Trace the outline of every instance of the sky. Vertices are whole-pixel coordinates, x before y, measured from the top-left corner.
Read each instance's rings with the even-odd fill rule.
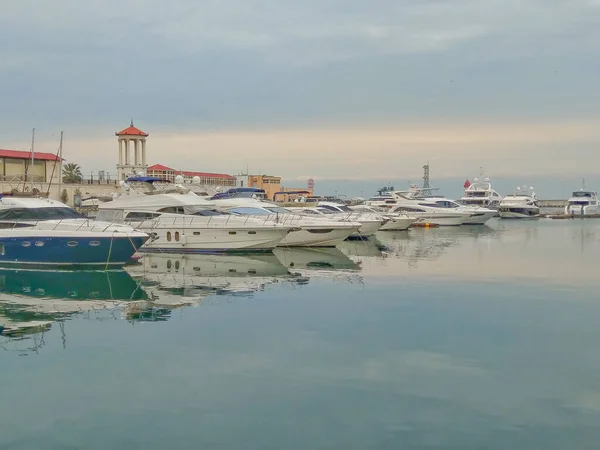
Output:
[[[369,0],[280,0],[276,2],[261,0],[53,0],[22,0],[0,3],[0,148],[29,150],[32,128],[36,128],[36,150],[56,152],[60,130],[65,132],[64,157],[81,165],[84,173],[115,170],[118,149],[114,133],[128,126],[131,119],[148,134],[148,161],[183,169],[237,174],[244,170],[282,176],[286,186],[304,186],[308,178],[314,178],[317,188],[331,192],[335,189],[355,195],[388,182],[403,185],[421,178],[423,164],[431,164],[432,179],[458,186],[484,169],[487,175],[508,185],[536,182],[550,197],[578,187],[583,176],[589,186],[600,190],[600,88],[600,0]]]

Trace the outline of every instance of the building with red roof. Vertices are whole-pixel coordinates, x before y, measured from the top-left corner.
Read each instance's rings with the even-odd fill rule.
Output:
[[[3,181],[20,181],[25,180],[29,181],[44,182],[50,181],[51,177],[57,178],[59,173],[59,162],[60,158],[54,154],[42,152],[36,152],[24,151],[4,149],[0,149],[0,179]]]
[[[229,186],[235,186],[235,177],[231,175],[225,174],[205,172],[180,170],[174,169],[158,163],[147,168],[147,175],[165,179],[171,182],[174,182],[176,176],[180,175],[184,177],[184,183],[191,183],[194,177],[200,177],[200,185]]]

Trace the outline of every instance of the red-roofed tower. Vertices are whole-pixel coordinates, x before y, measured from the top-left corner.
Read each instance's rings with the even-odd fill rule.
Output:
[[[119,180],[124,180],[129,176],[136,173],[145,172],[147,168],[146,157],[146,139],[149,134],[142,131],[134,126],[132,119],[130,126],[114,134],[118,137],[119,147],[119,160],[117,166],[118,176]],[[130,154],[133,149],[133,159]]]

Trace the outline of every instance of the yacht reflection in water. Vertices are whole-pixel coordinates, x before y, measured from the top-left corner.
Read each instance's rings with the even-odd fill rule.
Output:
[[[416,266],[419,261],[432,261],[437,259],[447,252],[449,248],[457,246],[466,246],[471,245],[475,251],[481,248],[481,240],[489,240],[496,234],[496,230],[487,226],[481,227],[458,227],[454,228],[444,227],[429,229],[415,229],[407,233],[378,233],[377,237],[384,251],[385,256],[407,261],[410,266]]]
[[[56,321],[66,343],[64,331],[66,321],[74,317],[95,320],[115,320],[124,318],[130,322],[145,321],[164,321],[169,319],[174,309],[198,305],[208,297],[227,296],[250,296],[272,284],[300,286],[308,283],[309,277],[333,277],[337,274],[359,273],[361,267],[338,249],[281,249],[269,254],[225,255],[191,254],[145,254],[140,262],[117,271],[73,271],[0,269],[0,335],[8,340],[0,343],[3,348],[11,345],[19,351],[36,350],[43,346],[45,332],[50,330]]]
[[[32,336],[36,336],[36,341],[43,340],[43,333],[51,329],[53,322],[59,322],[62,333],[64,321],[75,315],[82,315],[103,312],[113,313],[117,307],[125,302],[144,301],[148,296],[130,275],[123,270],[102,272],[98,271],[72,271],[0,269],[0,335],[18,341],[25,340]],[[36,349],[42,344],[34,344],[30,349]]]
[[[273,254],[229,255],[190,254],[145,254],[140,264],[127,267],[128,271],[144,288],[155,304],[174,306],[196,305],[209,295],[247,295],[264,289],[266,285],[285,281],[296,282],[302,281],[287,270]]]

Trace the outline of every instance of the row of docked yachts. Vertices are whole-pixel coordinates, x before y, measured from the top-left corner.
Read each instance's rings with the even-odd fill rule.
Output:
[[[367,238],[379,230],[406,230],[417,219],[399,214],[383,214],[372,211],[346,210],[346,205],[324,204],[309,212],[302,208],[289,209],[254,198],[205,198],[180,185],[156,187],[155,182],[160,180],[147,177],[137,177],[122,183],[122,192],[111,201],[101,204],[94,220],[81,215],[66,205],[49,199],[8,196],[0,198],[0,263],[24,265],[94,266],[106,269],[123,266],[138,252],[177,253],[269,252],[278,247],[334,247],[349,238]]]
[[[481,180],[475,178],[473,184],[465,184],[464,196],[458,201],[451,200],[436,193],[437,189],[433,188],[422,188],[412,184],[409,190],[403,191],[390,191],[380,192],[378,196],[372,198],[365,203],[374,205],[387,207],[391,211],[404,212],[436,222],[441,225],[478,224],[487,222],[491,217],[498,217],[502,219],[536,219],[540,217],[540,209],[536,195],[532,187],[519,187],[512,193],[503,197],[493,188],[488,178]]]

